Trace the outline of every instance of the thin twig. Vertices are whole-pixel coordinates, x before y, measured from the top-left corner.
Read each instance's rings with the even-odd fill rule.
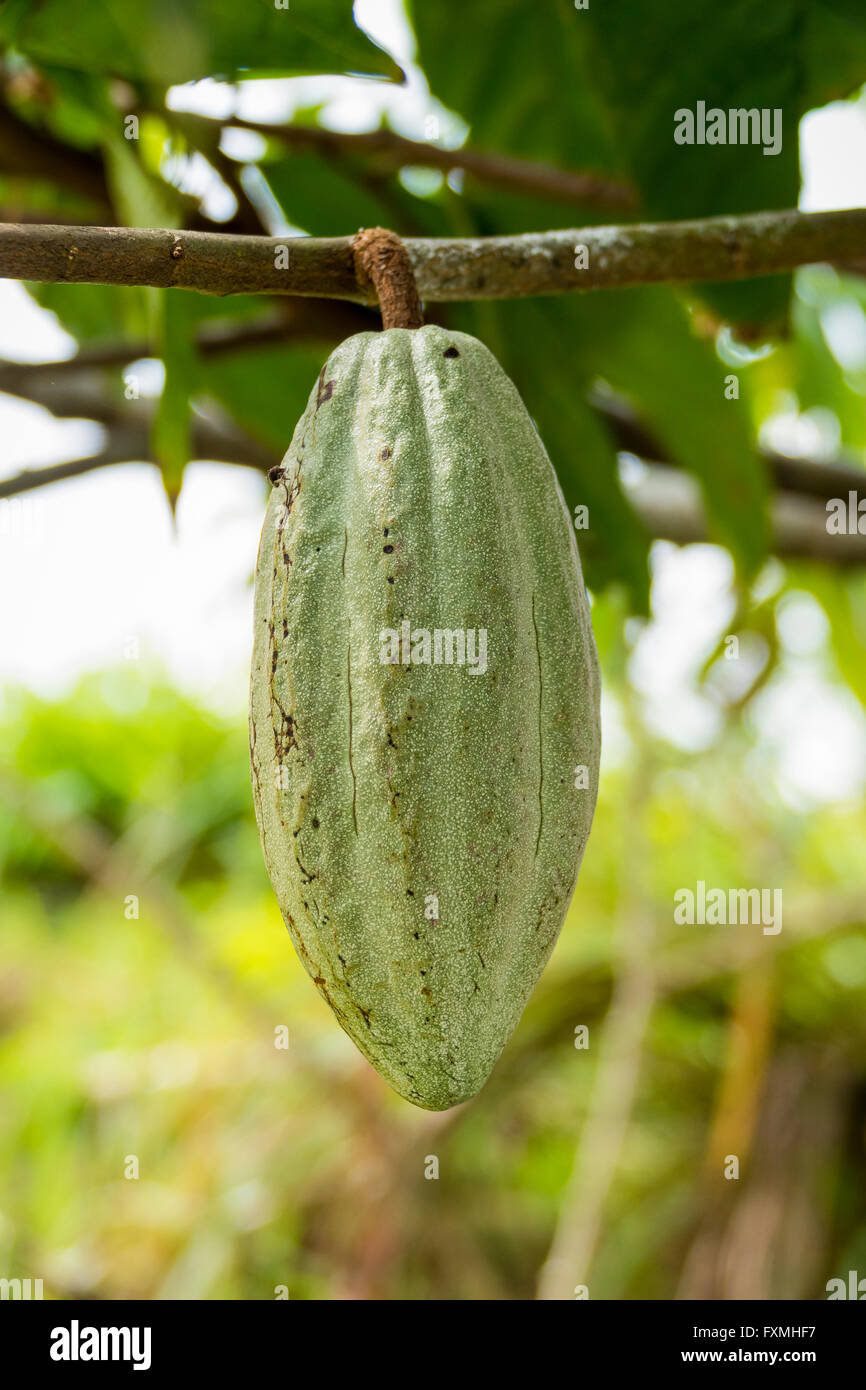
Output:
[[[557,201],[632,209],[637,206],[638,198],[635,188],[626,181],[590,171],[568,171],[546,164],[466,147],[449,148],[405,138],[387,129],[364,132],[340,132],[316,126],[292,125],[277,126],[233,117],[215,124],[249,130],[297,150],[309,150],[346,160],[362,160],[378,172],[394,172],[406,166],[435,168],[447,173],[459,168],[485,184]],[[194,117],[196,123],[210,118]]]

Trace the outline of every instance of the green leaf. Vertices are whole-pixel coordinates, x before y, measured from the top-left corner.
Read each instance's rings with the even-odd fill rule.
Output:
[[[524,0],[477,0],[471,5],[445,0],[435,4],[412,0],[410,14],[419,44],[419,57],[434,95],[469,121],[473,145],[579,169],[595,167],[612,171],[623,168],[608,118],[592,91],[586,15],[575,10],[571,0],[551,0],[543,6],[530,5]],[[472,55],[472,61],[461,61],[454,48],[457,34],[462,52]]]
[[[27,289],[36,302],[56,315],[62,326],[81,343],[91,343],[128,338],[145,339],[149,328],[146,304],[146,292],[138,287],[51,283],[27,283]]]
[[[145,168],[140,159],[136,141],[128,141],[119,132],[106,130],[104,142],[106,168],[113,204],[128,227],[177,228],[181,222],[179,202],[170,186]]]
[[[592,371],[574,355],[574,320],[571,303],[558,300],[518,301],[501,305],[499,344],[503,365],[516,383],[554,464],[571,516],[578,505],[588,508],[588,528],[576,532],[588,585],[596,590],[612,583],[623,583],[630,593],[632,611],[647,613],[649,594],[648,558],[649,538],[622,491],[618,474],[616,446],[587,400]]]
[[[360,227],[380,225],[385,215],[383,201],[366,185],[361,171],[355,173],[345,161],[331,162],[314,153],[298,152],[263,166],[263,172],[274,195],[288,221],[313,236],[330,236],[351,234]]]
[[[374,178],[363,163],[341,158],[336,162],[312,152],[298,152],[262,165],[262,171],[288,221],[314,236],[340,236],[353,233],[361,226],[386,225],[401,235],[446,235],[451,230],[437,200],[415,197],[402,187],[394,176]]]
[[[161,470],[164,486],[173,514],[182,487],[184,472],[191,453],[190,436],[190,399],[197,386],[197,364],[194,335],[197,317],[191,295],[178,290],[155,290],[151,292],[154,309],[154,339],[165,367],[165,381],[153,422],[151,440],[154,456]]]
[[[830,622],[833,650],[841,676],[866,708],[866,669],[864,665],[864,649],[866,645],[866,579],[861,575],[834,574],[825,568],[812,567],[802,576],[798,573],[792,575],[792,587],[802,577],[806,581],[801,585],[816,596],[824,609]]]
[[[219,402],[236,421],[261,443],[273,448],[278,459],[288,448],[295,425],[302,415],[309,395],[332,344],[324,343],[282,344],[205,357],[201,361],[200,388]]]
[[[845,371],[831,351],[822,324],[822,315],[847,303],[856,309],[856,300],[844,287],[853,283],[832,277],[821,290],[816,276],[812,282],[813,290],[808,303],[798,295],[794,302],[793,318],[795,333],[793,348],[787,346],[783,349],[791,366],[791,383],[797,394],[801,410],[820,408],[832,411],[839,423],[840,441],[843,449],[862,451],[866,446],[866,374],[861,366],[859,373]]]
[[[621,576],[636,580],[638,558],[644,563],[646,543],[638,553],[638,528],[620,492],[616,475],[583,421],[584,399],[589,383],[600,376],[630,400],[664,446],[671,460],[697,476],[706,500],[710,535],[730,549],[745,574],[752,574],[766,554],[768,542],[768,483],[750,431],[747,413],[742,402],[724,398],[725,371],[710,344],[696,337],[680,299],[667,288],[649,288],[502,305],[508,325],[509,368],[520,386],[565,479],[569,476],[562,460],[570,456],[576,486],[587,500],[590,488],[605,489],[593,502],[605,528],[604,545]],[[580,446],[585,433],[590,446],[586,455]]]
[[[127,0],[43,0],[37,5],[14,0],[0,11],[0,39],[35,60],[164,86],[215,76],[225,77],[356,72],[398,80],[402,75],[394,62],[354,25],[350,0],[292,0],[288,8],[277,8],[273,2],[240,5],[233,0],[149,0],[130,5]]]
[[[703,488],[710,536],[728,547],[746,576],[753,573],[768,553],[768,479],[752,436],[745,404],[725,396],[725,370],[710,343],[696,337],[680,297],[664,287],[652,287],[610,294],[582,296],[576,308],[576,352],[615,388],[631,398],[641,418],[647,421],[674,461],[695,475]]]

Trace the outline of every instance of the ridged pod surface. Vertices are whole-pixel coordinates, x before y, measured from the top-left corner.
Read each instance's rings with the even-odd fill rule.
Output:
[[[443,1110],[472,1096],[484,1084],[550,954],[571,899],[595,805],[600,741],[598,666],[574,533],[548,456],[513,384],[481,342],[461,333],[430,326],[356,335],[337,348],[324,366],[273,486],[257,563],[251,705],[251,764],[257,819],[270,878],[295,947],[313,980],[356,1045],[399,1094],[419,1106]]]

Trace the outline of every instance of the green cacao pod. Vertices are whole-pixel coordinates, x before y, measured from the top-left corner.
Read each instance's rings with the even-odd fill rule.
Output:
[[[468,335],[428,326],[358,334],[337,347],[323,369],[273,486],[257,561],[251,705],[251,767],[257,818],[269,875],[296,950],[319,990],[359,1049],[402,1097],[428,1109],[445,1109],[473,1096],[485,1082],[550,954],[571,898],[595,808],[600,740],[598,665],[574,532],[548,456],[514,386],[484,345]]]

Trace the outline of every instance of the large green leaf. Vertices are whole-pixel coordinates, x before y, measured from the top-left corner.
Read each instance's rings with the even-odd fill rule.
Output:
[[[0,42],[11,44],[34,60],[161,85],[197,80],[207,76],[270,75],[358,72],[375,76],[400,77],[397,66],[354,25],[350,0],[292,0],[289,7],[277,8],[272,0],[240,6],[235,0],[188,0],[182,5],[173,0],[68,0],[10,0],[0,11]]]
[[[452,231],[437,200],[415,197],[403,188],[394,177],[373,178],[363,166],[347,160],[335,161],[313,152],[295,152],[263,165],[262,170],[288,221],[314,236],[340,236],[353,233],[360,227],[384,224],[401,235],[446,235]]]
[[[778,0],[770,6],[763,0],[669,0],[649,11],[643,0],[620,0],[579,10],[565,0],[532,7],[519,0],[478,0],[470,8],[451,0],[432,5],[415,3],[411,6],[422,62],[435,94],[468,120],[472,143],[574,169],[596,168],[633,177],[649,217],[672,219],[795,205],[799,186],[798,121],[805,110],[850,91],[866,79],[866,12],[858,0]],[[674,112],[700,102],[723,108],[779,108],[783,114],[782,150],[774,156],[753,145],[677,145],[674,140]],[[778,326],[784,316],[790,288],[787,276],[701,288],[701,293],[720,313],[757,333],[763,325]],[[454,62],[453,31],[473,54],[473,63]]]
[[[90,343],[128,338],[135,340],[146,339],[148,331],[145,291],[138,287],[51,283],[28,283],[27,289],[36,302],[56,315],[62,326],[81,343]]]
[[[597,375],[630,399],[666,449],[669,458],[697,476],[706,499],[710,536],[729,547],[745,574],[753,572],[766,554],[768,485],[742,402],[725,398],[725,370],[709,343],[694,336],[686,310],[674,293],[662,287],[502,305],[510,369],[552,450],[565,487],[572,486],[588,501],[590,489],[606,491],[593,499],[607,533],[606,547],[621,572],[635,574],[638,539],[635,525],[624,522],[616,477],[594,472],[604,466],[594,439],[586,459],[581,451],[584,406],[581,397]]]
[[[679,296],[660,286],[604,296],[586,295],[580,300],[581,344],[601,375],[630,398],[666,448],[671,459],[693,473],[700,483],[706,500],[709,535],[728,547],[746,574],[752,574],[767,554],[769,484],[751,432],[747,411],[739,399],[728,399],[725,388],[727,369],[722,366],[711,343],[696,336]]]
[[[295,425],[303,412],[309,395],[332,344],[305,343],[296,345],[289,343],[251,349],[238,353],[222,354],[202,359],[199,381],[203,390],[222,405],[245,430],[262,443],[273,448],[278,459],[289,446]]]
[[[495,340],[480,325],[478,331],[501,356],[502,363],[514,380],[550,454],[571,516],[579,505],[587,508],[589,525],[577,533],[587,583],[597,589],[618,581],[627,587],[633,611],[648,611],[648,536],[623,495],[618,475],[616,446],[586,401],[592,376],[585,361],[576,361],[573,351],[574,323],[571,304],[556,300],[536,300],[496,305],[498,328]]]
[[[566,168],[624,168],[608,118],[590,85],[587,14],[576,11],[570,0],[549,0],[545,5],[530,5],[524,0],[476,0],[472,5],[445,0],[435,4],[412,0],[410,12],[419,43],[420,60],[435,95],[470,122],[472,142],[481,147],[560,164]],[[459,36],[460,53],[455,54],[455,36]]]

